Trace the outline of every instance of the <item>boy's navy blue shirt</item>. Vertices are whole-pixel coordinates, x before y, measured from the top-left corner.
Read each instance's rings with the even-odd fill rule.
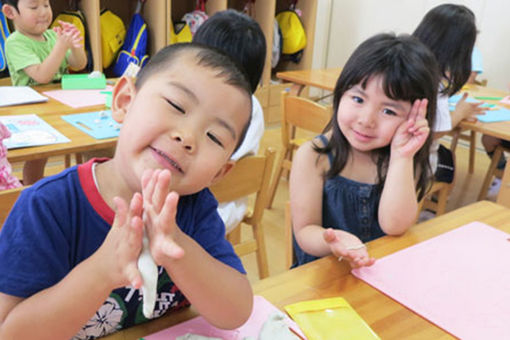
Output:
[[[101,197],[94,182],[92,160],[84,164],[70,168],[55,176],[44,179],[23,191],[6,221],[0,233],[0,291],[6,294],[26,298],[59,282],[76,266],[95,252],[102,244],[113,223],[114,212]],[[177,223],[181,230],[201,245],[211,256],[243,273],[244,268],[229,242],[225,238],[224,225],[216,211],[218,203],[207,188],[195,194],[180,197],[176,219]],[[142,310],[142,297],[139,291],[130,287],[115,289],[95,315],[77,335],[75,339],[92,339],[145,321]],[[158,297],[154,313],[155,318],[170,310],[174,310],[190,304],[161,266],[158,281]],[[76,294],[86,294],[86,291],[76,291]]]

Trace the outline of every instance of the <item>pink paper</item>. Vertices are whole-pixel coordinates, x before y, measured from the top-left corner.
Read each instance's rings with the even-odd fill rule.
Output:
[[[377,260],[373,266],[352,270],[353,274],[374,287],[455,336],[464,339],[510,339],[510,235],[480,222],[474,222]]]
[[[43,92],[46,95],[60,102],[73,108],[78,108],[90,106],[101,105],[105,105],[106,95],[99,92],[106,91],[112,91],[112,86],[108,86],[104,89],[76,90],[55,90]]]
[[[165,340],[172,339],[190,333],[211,337],[217,337],[226,340],[240,340],[245,337],[250,336],[256,339],[264,323],[272,313],[279,311],[278,309],[264,298],[260,296],[255,296],[252,314],[244,325],[234,330],[223,330],[216,328],[208,323],[203,317],[197,317],[143,338],[146,340]],[[294,321],[287,317],[286,318],[287,325],[299,334],[305,339],[307,339]]]
[[[501,103],[505,104],[510,105],[510,96],[507,96],[503,98],[500,102]]]

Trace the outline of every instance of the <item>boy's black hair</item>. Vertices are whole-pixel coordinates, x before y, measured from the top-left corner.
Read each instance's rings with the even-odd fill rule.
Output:
[[[193,59],[197,65],[216,71],[216,77],[224,79],[225,83],[239,89],[246,94],[251,104],[251,88],[246,76],[236,63],[228,55],[207,46],[196,43],[181,43],[169,45],[158,51],[140,71],[137,76],[135,85],[137,89],[141,88],[146,80],[163,69],[169,67],[186,53],[188,58]],[[234,153],[238,148],[244,139],[251,120],[251,105],[250,107],[250,117],[243,128],[238,142],[235,148]]]
[[[255,92],[263,72],[266,55],[266,42],[265,37],[258,23],[249,16],[232,9],[218,12],[205,21],[199,28],[193,37],[193,41],[205,45],[213,47],[222,51],[238,62],[242,67],[247,76],[251,86],[252,93]]]
[[[386,96],[394,100],[400,100],[412,103],[417,99],[428,98],[427,119],[429,126],[434,126],[437,98],[437,91],[440,78],[437,63],[433,55],[425,45],[415,38],[408,35],[379,34],[370,38],[357,47],[344,66],[335,86],[333,105],[334,113],[324,132],[332,130],[332,136],[327,145],[323,147],[315,145],[314,149],[318,152],[324,154],[331,152],[333,156],[331,167],[325,175],[329,179],[337,176],[345,166],[351,152],[351,146],[339,128],[337,121],[339,103],[347,90],[358,84],[365,88],[368,81],[377,76],[381,76],[383,89]],[[418,179],[416,186],[419,200],[428,188],[431,176],[431,170],[429,162],[429,148],[433,137],[429,134],[426,141],[420,150],[414,155],[414,166]],[[379,191],[383,188],[390,155],[390,145],[374,150],[372,154],[377,165]]]
[[[19,0],[2,0],[2,3],[5,4],[13,6],[18,12],[18,4]]]
[[[476,38],[477,32],[474,13],[468,8],[462,5],[448,4],[444,4],[433,8],[424,17],[414,32],[413,35],[425,44],[434,54],[438,62],[441,74],[447,83],[441,92],[446,95],[450,96],[459,91],[468,79],[471,73],[471,57]]]

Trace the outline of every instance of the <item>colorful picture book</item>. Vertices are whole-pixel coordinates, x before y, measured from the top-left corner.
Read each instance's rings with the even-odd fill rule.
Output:
[[[118,137],[121,125],[114,120],[111,116],[111,110],[104,110],[101,111],[60,116],[61,118],[84,132],[97,139],[102,139]]]
[[[70,142],[70,140],[35,114],[30,114],[26,115],[0,116],[0,120],[8,129],[11,133],[11,137],[3,141],[5,146],[9,149],[54,144],[65,143]]]
[[[0,107],[5,106],[28,104],[43,102],[48,101],[48,98],[40,94],[29,86],[0,86]]]
[[[483,223],[473,222],[377,260],[373,266],[352,270],[354,275],[456,337],[462,339],[505,339],[509,337],[510,329],[510,235]]]

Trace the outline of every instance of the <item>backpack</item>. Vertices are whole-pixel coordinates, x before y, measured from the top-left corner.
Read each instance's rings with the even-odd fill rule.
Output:
[[[5,55],[5,42],[10,33],[7,23],[7,20],[3,12],[0,12],[0,77],[6,77],[9,75],[8,71],[6,58]]]
[[[179,21],[174,24],[175,25],[170,24],[170,44],[189,42],[193,41],[192,40],[192,34],[190,29],[188,25],[185,21]]]
[[[282,34],[283,39],[282,54],[294,54],[305,48],[307,43],[305,31],[303,25],[299,16],[294,10],[286,10],[277,14],[276,19],[278,22]]]
[[[193,36],[198,29],[208,18],[205,12],[205,6],[206,0],[197,0],[196,8],[194,11],[187,13],[183,16],[181,20],[186,22],[190,30]]]
[[[128,28],[125,41],[119,53],[113,69],[114,76],[122,76],[130,62],[134,63],[138,66],[143,67],[150,57],[147,54],[147,47],[148,37],[147,26],[142,17],[139,13],[135,13]]]
[[[93,59],[91,51],[90,42],[85,16],[83,14],[79,9],[75,11],[64,11],[59,14],[55,19],[51,25],[51,28],[59,26],[59,21],[69,22],[75,26],[80,32],[84,39],[85,51],[87,58],[86,72],[91,72],[93,68]]]
[[[123,45],[126,34],[125,26],[122,20],[108,9],[104,9],[100,15],[101,42],[102,52],[102,58],[103,68],[108,68],[115,59],[116,55]]]

